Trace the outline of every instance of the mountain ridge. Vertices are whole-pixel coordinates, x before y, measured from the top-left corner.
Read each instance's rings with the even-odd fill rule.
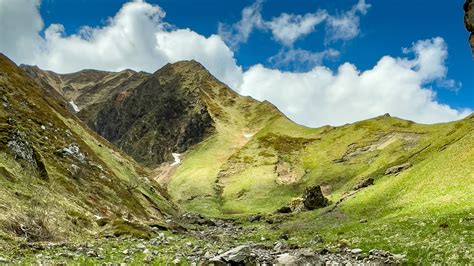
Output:
[[[166,193],[159,185],[148,179],[146,170],[89,129],[73,115],[42,89],[8,58],[0,54],[0,88],[2,95],[0,110],[0,173],[1,193],[0,238],[9,240],[12,245],[23,238],[29,241],[57,241],[63,239],[71,239],[100,232],[100,234],[129,234],[135,225],[147,222],[165,224],[165,219],[170,219],[177,213],[176,206],[169,201]],[[97,224],[99,218],[102,227]]]

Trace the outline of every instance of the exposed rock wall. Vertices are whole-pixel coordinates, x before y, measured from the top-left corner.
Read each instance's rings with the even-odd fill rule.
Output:
[[[464,7],[465,15],[464,19],[466,28],[471,34],[469,38],[469,42],[471,46],[474,56],[474,1],[472,0],[466,0]]]
[[[200,142],[209,133],[213,131],[213,121],[203,98],[204,81],[211,78],[207,71],[199,64],[195,62],[183,62],[179,64],[168,65],[158,71],[151,77],[133,90],[128,90],[118,94],[109,101],[105,105],[98,113],[95,122],[89,125],[101,135],[118,146],[138,161],[148,166],[156,165],[170,159],[173,152],[182,153],[192,145]]]

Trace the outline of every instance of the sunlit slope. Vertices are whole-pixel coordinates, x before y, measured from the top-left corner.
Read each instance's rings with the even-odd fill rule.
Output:
[[[305,188],[311,185],[322,185],[324,194],[335,203],[353,190],[354,186],[368,178],[374,178],[375,184],[371,189],[382,195],[387,195],[385,181],[393,186],[390,180],[403,176],[409,176],[412,184],[406,183],[400,184],[399,192],[406,196],[419,194],[420,186],[431,191],[426,197],[418,196],[421,205],[438,206],[437,200],[449,201],[458,197],[455,193],[457,187],[464,187],[463,195],[473,195],[472,186],[473,158],[466,155],[466,166],[453,170],[451,164],[459,164],[459,158],[448,152],[457,145],[468,154],[474,147],[472,141],[459,146],[459,141],[470,137],[474,124],[471,118],[456,122],[434,125],[422,125],[392,117],[384,116],[340,127],[326,127],[311,129],[297,125],[280,115],[261,122],[261,129],[253,132],[253,136],[238,145],[238,140],[243,138],[242,126],[233,128],[226,125],[217,136],[202,143],[186,155],[183,163],[176,171],[168,187],[170,192],[178,201],[191,209],[211,214],[240,214],[262,212],[269,213],[286,204],[293,198],[300,196]],[[387,168],[409,162],[413,166],[397,175],[385,175]],[[435,166],[438,171],[445,171],[443,182],[427,175]],[[442,155],[446,163],[434,163],[433,159]],[[452,191],[451,195],[445,195],[442,191]],[[371,197],[376,203],[382,199]],[[397,195],[397,201],[405,198]],[[364,205],[373,205],[366,201]],[[430,187],[423,183],[431,183]]]
[[[20,69],[7,58],[0,54],[0,89],[1,93],[0,118],[0,212],[0,239],[12,240],[23,239],[30,241],[59,240],[75,236],[80,237],[106,230],[126,220],[139,223],[148,222],[159,222],[175,212],[173,205],[167,200],[161,188],[147,178],[147,172],[132,160],[89,129],[55,100],[46,94]],[[102,218],[102,226],[110,221],[110,226],[100,227],[96,221]]]

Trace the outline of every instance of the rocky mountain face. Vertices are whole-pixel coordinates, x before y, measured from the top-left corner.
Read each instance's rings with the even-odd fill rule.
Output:
[[[472,0],[466,0],[464,7],[465,15],[464,19],[466,28],[471,34],[469,38],[469,42],[472,48],[474,55],[474,1]]]
[[[195,144],[216,133],[216,124],[225,123],[238,124],[247,121],[243,116],[233,114],[239,112],[250,117],[249,107],[262,104],[250,98],[240,96],[210,74],[200,63],[193,61],[183,61],[173,64],[168,64],[154,74],[136,73],[129,70],[116,73],[86,70],[71,74],[60,75],[50,71],[44,71],[36,67],[22,66],[30,76],[50,94],[60,94],[67,102],[72,101],[78,108],[77,116],[91,128],[126,152],[145,166],[155,166],[172,159],[172,153],[182,153]],[[280,113],[272,106],[264,102],[270,112],[262,116],[263,120],[268,115]]]
[[[205,87],[210,75],[198,62],[182,62],[172,65],[167,65],[155,73],[134,89],[125,91],[116,95],[103,105],[98,113],[96,120],[88,124],[95,130],[107,139],[114,143],[137,160],[148,166],[157,165],[171,158],[171,153],[182,153],[192,145],[198,143],[214,131],[214,123],[205,99]]]
[[[58,97],[64,97],[51,87],[47,94],[22,70],[4,56],[0,54],[0,200],[0,238],[15,241],[19,239],[30,241],[46,241],[57,240],[80,235],[84,236],[100,231],[104,234],[127,234],[136,226],[145,222],[162,224],[176,213],[174,205],[167,199],[167,195],[158,184],[149,179],[147,170],[136,163],[88,128],[58,102]]]
[[[75,73],[65,74],[60,74],[50,71],[42,70],[36,66],[20,65],[20,67],[48,93],[65,104],[72,112],[77,113],[82,110],[88,108],[88,112],[83,112],[82,115],[86,120],[94,120],[96,115],[95,106],[100,105],[114,95],[121,92],[135,87],[145,80],[150,74],[143,72],[137,72],[130,70],[126,70],[119,72],[112,72],[93,70],[83,70]]]

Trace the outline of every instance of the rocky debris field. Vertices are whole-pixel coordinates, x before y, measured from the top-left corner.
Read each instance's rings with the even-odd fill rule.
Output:
[[[5,251],[0,251],[0,263],[23,264],[36,264],[40,265],[80,263],[109,265],[124,264],[159,264],[190,265],[256,265],[260,264],[275,265],[299,265],[303,264],[320,265],[329,265],[340,264],[344,265],[363,264],[377,265],[403,263],[405,255],[401,254],[392,254],[386,251],[373,249],[365,251],[361,249],[342,246],[317,249],[291,244],[288,235],[282,235],[276,239],[266,239],[262,237],[256,240],[254,236],[258,234],[259,227],[269,223],[268,218],[262,218],[247,225],[243,225],[233,220],[207,219],[197,214],[187,214],[181,215],[181,221],[186,221],[191,227],[183,233],[156,230],[152,237],[148,239],[141,239],[125,236],[118,238],[99,239],[75,243],[27,243],[19,244],[17,248],[8,254],[1,254]],[[249,220],[255,219],[250,216]]]

